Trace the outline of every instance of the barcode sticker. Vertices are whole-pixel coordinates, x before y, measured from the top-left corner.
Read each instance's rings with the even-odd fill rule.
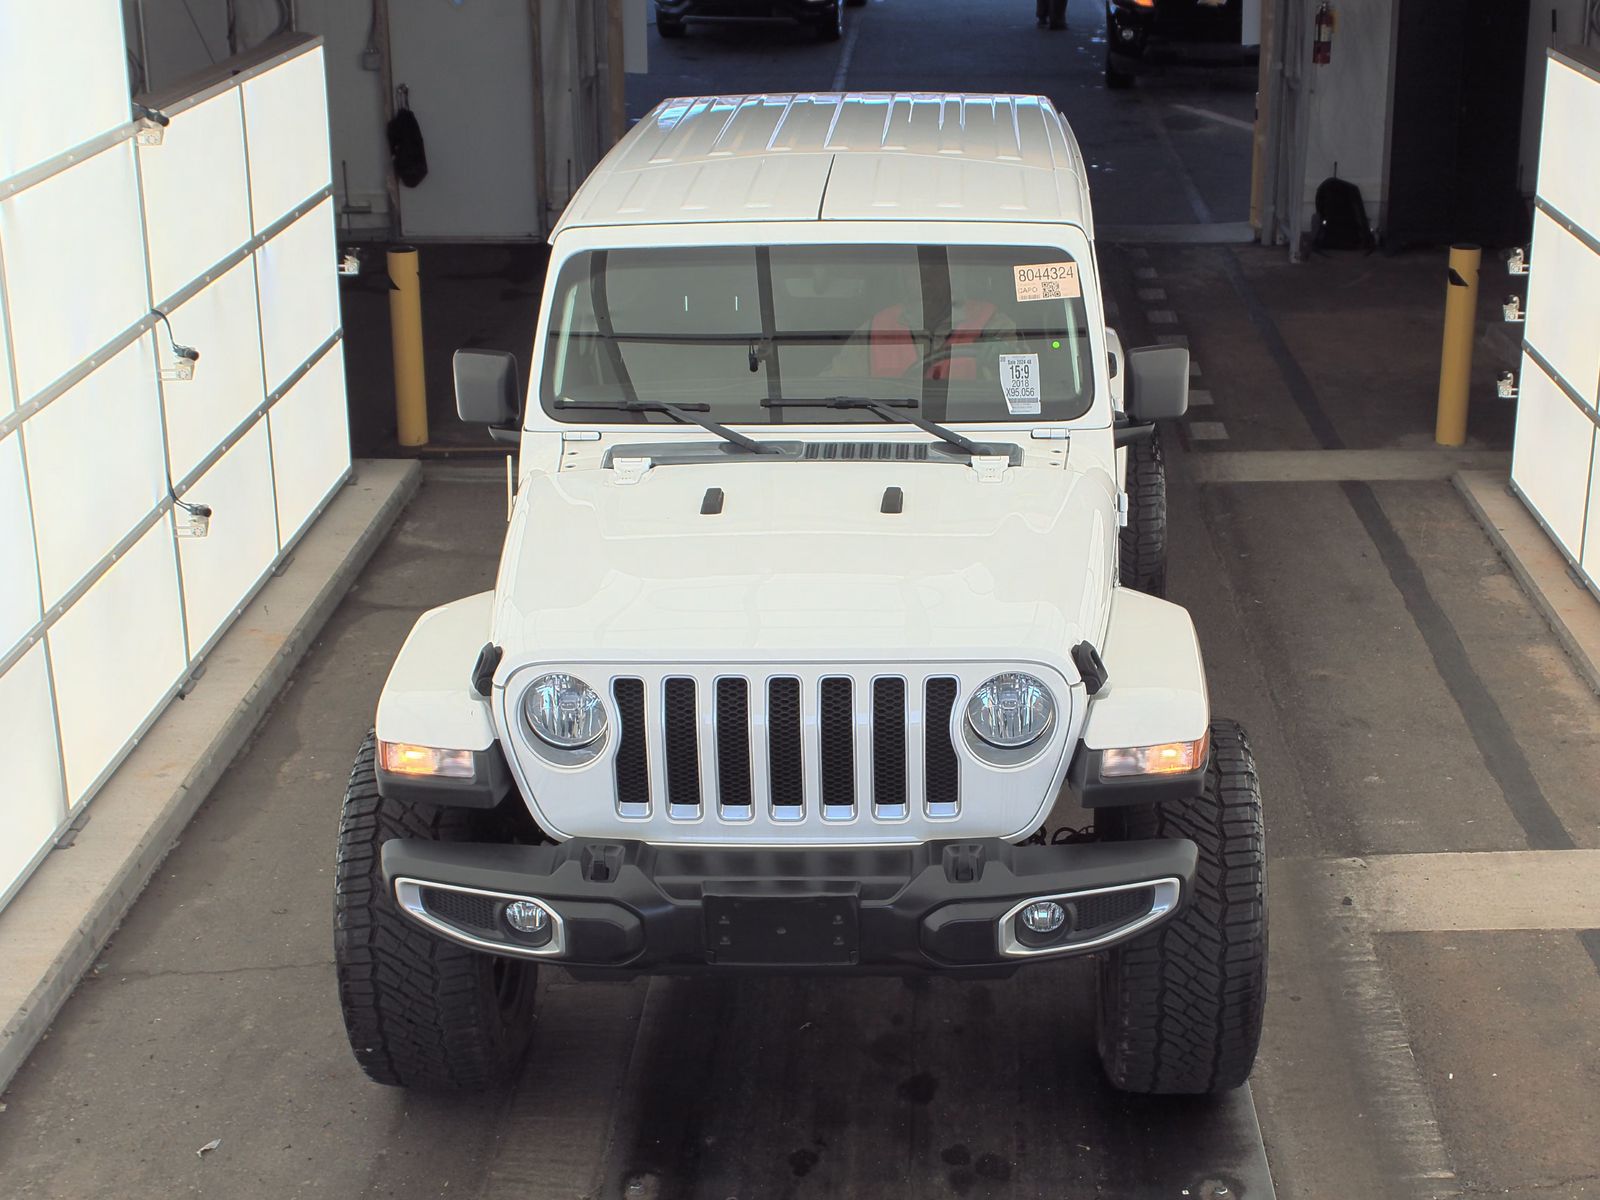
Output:
[[[1075,298],[1082,294],[1076,262],[1062,262],[1014,266],[1016,300],[1023,301]]]
[[[999,354],[1000,379],[1007,408],[1011,415],[1036,415],[1041,414],[1040,355],[1036,354]]]

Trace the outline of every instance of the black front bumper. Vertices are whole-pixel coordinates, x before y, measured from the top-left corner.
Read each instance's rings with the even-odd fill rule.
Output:
[[[1198,852],[1189,840],[1023,846],[990,839],[878,848],[680,848],[625,841],[576,840],[558,845],[531,846],[392,840],[382,846],[382,867],[391,893],[410,916],[435,932],[484,950],[606,972],[765,970],[995,973],[1035,960],[1091,952],[1134,936],[1176,912],[1189,898]],[[1034,898],[1059,898],[1068,915],[1064,932],[1050,945],[1018,945],[1010,912]],[[556,917],[537,942],[512,932],[503,920],[506,903],[531,898]]]

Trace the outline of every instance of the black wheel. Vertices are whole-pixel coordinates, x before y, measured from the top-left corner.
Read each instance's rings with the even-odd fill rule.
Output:
[[[656,25],[659,35],[664,38],[679,38],[685,36],[686,28],[684,21],[680,18],[675,18],[658,11],[656,15]]]
[[[379,797],[374,765],[375,737],[369,733],[356,757],[343,806],[337,856],[334,945],[338,989],[349,1042],[359,1064],[370,1078],[382,1084],[431,1089],[479,1089],[512,1075],[527,1050],[533,1028],[536,964],[476,952],[432,935],[402,916],[383,880],[378,856],[383,841],[398,837],[451,841],[504,838],[503,820],[492,813],[396,803]]]
[[[842,36],[843,30],[842,8],[839,0],[835,1],[817,17],[814,31],[818,40],[826,42],[838,41]]]
[[[1152,932],[1110,952],[1101,965],[1099,983],[1098,1050],[1106,1075],[1116,1089],[1141,1094],[1206,1094],[1237,1087],[1248,1078],[1258,1049],[1266,990],[1267,939],[1264,834],[1259,784],[1245,732],[1236,722],[1216,718],[1210,725],[1211,757],[1203,793],[1192,800],[1118,810],[1113,835],[1119,839],[1189,838],[1200,848],[1194,893],[1182,911]]]
[[[1118,64],[1116,57],[1108,51],[1105,62],[1104,75],[1106,87],[1113,90],[1119,90],[1131,87],[1134,81],[1134,75],[1124,67]]]
[[[1158,429],[1148,440],[1131,444],[1127,447],[1126,488],[1128,499],[1128,523],[1119,533],[1119,580],[1123,585],[1160,598],[1165,595],[1167,551],[1167,510],[1164,462]]]

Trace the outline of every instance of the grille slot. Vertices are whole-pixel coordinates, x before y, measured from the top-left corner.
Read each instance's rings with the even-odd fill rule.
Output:
[[[499,932],[497,921],[499,902],[488,897],[438,888],[423,888],[421,892],[423,904],[427,911],[447,923],[457,927],[493,934]]]
[[[800,681],[796,678],[784,677],[771,679],[768,684],[768,727],[770,791],[774,814],[792,819],[802,815],[804,794],[804,760]]]
[[[701,799],[695,680],[690,678],[674,677],[665,680],[663,718],[669,811],[673,816],[694,817],[699,815]]]
[[[636,678],[617,678],[613,684],[613,695],[618,714],[618,744],[615,766],[617,804],[620,815],[633,817],[649,816],[650,809],[650,792],[643,680]]]
[[[751,758],[750,754],[748,684],[744,678],[721,677],[716,680],[716,740],[719,802],[723,816],[730,819],[748,819],[752,814]]]
[[[827,677],[820,681],[818,718],[821,785],[821,800],[824,817],[847,818],[853,815],[855,800],[855,774],[852,697],[852,680],[846,677]]]
[[[936,817],[953,817],[959,812],[959,765],[952,739],[951,728],[953,711],[958,691],[957,680],[947,677],[930,678],[926,683],[925,756],[925,802],[928,815]]]
[[[929,457],[929,444],[923,443],[869,441],[865,442],[835,442],[805,443],[804,458],[810,460],[874,461],[926,461]]]
[[[907,815],[907,781],[905,680],[897,678],[877,678],[873,683],[872,757],[873,761],[873,804],[876,815],[885,818],[898,818]]]
[[[1151,886],[1091,896],[1075,900],[1076,918],[1073,938],[1080,938],[1096,933],[1104,928],[1128,923],[1148,913],[1154,901],[1154,890]]]

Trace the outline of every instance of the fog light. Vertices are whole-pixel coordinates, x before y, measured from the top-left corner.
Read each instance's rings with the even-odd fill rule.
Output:
[[[1032,902],[1024,908],[1020,916],[1023,924],[1030,932],[1042,935],[1053,934],[1064,925],[1066,914],[1064,909],[1058,902],[1045,900]]]
[[[542,906],[529,900],[515,900],[508,904],[504,912],[504,920],[515,931],[524,935],[538,935],[548,932],[550,925],[549,912]]]
[[[1121,39],[1126,42],[1131,42],[1135,36],[1135,30],[1130,27],[1125,27],[1120,30],[1119,35]]]

